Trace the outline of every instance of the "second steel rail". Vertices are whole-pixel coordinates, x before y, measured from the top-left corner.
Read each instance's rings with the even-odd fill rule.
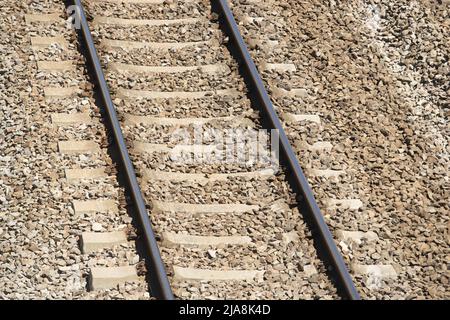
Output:
[[[361,299],[358,293],[341,254],[338,250],[331,233],[318,206],[311,189],[299,163],[297,157],[292,148],[278,116],[266,90],[262,80],[246,46],[232,12],[226,0],[212,0],[213,6],[219,13],[225,24],[227,33],[232,41],[237,52],[238,57],[245,71],[245,75],[251,86],[257,99],[257,105],[269,121],[272,127],[278,131],[282,153],[287,161],[287,165],[293,176],[294,183],[302,196],[310,218],[317,229],[322,246],[325,248],[327,257],[333,267],[338,279],[339,285],[343,290],[347,298],[357,300]]]

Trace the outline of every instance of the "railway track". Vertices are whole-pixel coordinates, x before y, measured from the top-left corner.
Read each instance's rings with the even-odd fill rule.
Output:
[[[59,101],[47,111],[60,136],[58,151],[68,169],[63,170],[65,181],[81,191],[72,197],[73,214],[95,221],[90,230],[81,232],[81,250],[86,255],[91,291],[126,290],[128,286],[141,293],[146,279],[154,297],[166,299],[180,298],[241,299],[263,299],[360,298],[324,220],[283,127],[287,121],[318,122],[314,115],[288,113],[279,118],[225,1],[178,1],[139,0],[116,1],[98,0],[84,4],[77,0],[64,4],[73,10],[73,22],[79,23],[79,39],[83,52],[89,63],[86,69],[82,58],[73,53],[74,45],[51,29],[45,36],[31,36],[31,44],[37,51],[37,66],[40,71],[51,73],[41,92],[49,102]],[[213,162],[207,157],[217,151],[213,134],[217,132],[234,133],[232,144],[245,147],[249,137],[244,134],[263,129],[277,129],[282,168],[244,161]],[[40,26],[61,22],[61,13],[44,13],[26,15],[27,23]],[[79,77],[78,67],[90,72],[92,79]],[[131,216],[139,236],[135,247],[128,242],[135,237]],[[337,199],[335,204],[352,206],[354,202]],[[63,57],[56,59],[44,51],[48,48]],[[252,43],[267,43],[268,39],[251,39]],[[104,182],[108,191],[95,191]],[[90,85],[92,80],[96,83],[96,97]],[[195,135],[200,127],[202,136],[199,141]],[[185,137],[193,137],[186,144]],[[325,147],[320,143],[311,147]],[[148,268],[142,266],[143,257]],[[290,68],[281,64],[275,67]]]

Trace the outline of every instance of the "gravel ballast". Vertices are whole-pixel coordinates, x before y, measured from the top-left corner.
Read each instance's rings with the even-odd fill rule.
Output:
[[[272,92],[274,87],[305,89],[303,97],[271,97],[281,113],[297,111],[321,116],[321,127],[313,130],[303,126],[288,126],[287,130],[293,144],[297,146],[299,156],[326,217],[337,238],[336,230],[373,231],[378,235],[378,240],[360,244],[337,240],[348,264],[392,264],[396,271],[397,279],[374,283],[370,277],[353,275],[363,298],[394,299],[449,299],[448,266],[449,185],[448,181],[449,159],[448,150],[449,61],[448,25],[449,3],[429,1],[353,1],[342,3],[335,1],[284,2],[262,1],[256,4],[244,0],[234,3],[233,10],[244,34],[266,36],[280,43],[273,48],[253,47],[251,53],[260,68],[264,62],[277,63],[293,63],[297,70],[291,73],[263,72],[263,78]],[[364,205],[356,211],[328,209],[326,200],[337,194],[344,198],[358,197]],[[345,174],[333,180],[310,176],[309,171],[315,168],[345,170]],[[304,147],[306,141],[309,145],[318,141],[328,141],[334,146],[331,151],[316,153]],[[250,23],[246,16],[264,18]]]
[[[92,95],[92,87],[87,77],[83,58],[78,51],[74,31],[66,28],[64,19],[65,7],[61,1],[49,1],[40,4],[28,1],[1,1],[1,49],[2,53],[0,81],[0,116],[3,120],[0,126],[0,232],[0,298],[5,299],[149,299],[149,293],[141,258],[135,248],[132,220],[127,210],[124,191],[117,181],[116,170],[108,150],[108,138],[99,109]],[[106,267],[135,265],[139,271],[140,278],[139,282],[121,284],[111,289],[89,291],[89,275],[92,267]],[[80,249],[81,232],[99,231],[104,232],[122,230],[127,233],[130,241],[126,244],[89,253],[82,253]],[[112,199],[119,210],[103,213],[74,213],[74,201],[90,199]],[[91,154],[62,154],[58,149],[58,141],[87,140],[97,143],[100,147],[99,151]],[[64,169],[82,168],[93,169],[101,167],[105,169],[106,178],[98,180],[67,181]],[[55,45],[33,50],[29,39],[36,36],[62,36],[70,44],[66,50]],[[61,12],[61,22],[49,24],[45,29],[38,23],[26,24],[24,14]],[[80,124],[57,125],[51,121],[56,113],[71,114],[82,112],[88,114],[91,122]],[[74,69],[66,72],[38,71],[37,61],[51,61],[73,61]],[[79,87],[79,93],[72,98],[50,99],[44,97],[46,87],[72,87]],[[62,118],[69,119],[70,114]]]
[[[236,19],[318,202],[363,299],[449,299],[449,146],[450,42],[450,2],[422,0],[393,2],[388,0],[308,1],[232,0]],[[270,177],[235,177],[213,180],[214,174],[249,173],[266,168],[259,163],[184,163],[173,154],[177,132],[193,133],[198,128],[190,122],[223,116],[203,124],[204,144],[212,144],[214,130],[258,130],[262,128],[258,112],[252,108],[238,65],[224,45],[230,40],[221,33],[208,0],[188,2],[168,0],[161,4],[125,4],[83,1],[113,99],[148,208],[176,299],[339,299],[327,266],[318,258],[313,235],[299,212],[297,200],[280,170]],[[0,299],[150,299],[143,258],[135,247],[138,239],[123,185],[119,183],[116,166],[112,161],[110,141],[74,33],[65,26],[64,4],[58,0],[0,2],[0,48],[3,56],[0,62],[0,273]],[[140,279],[109,289],[89,291],[89,275],[92,267],[134,266]],[[90,253],[81,252],[81,232],[108,232],[121,230],[129,242]],[[202,18],[196,23],[139,26],[98,24],[98,16],[120,19],[169,19]],[[110,198],[118,209],[96,214],[75,212],[74,201]],[[73,182],[65,179],[65,168],[105,169],[106,178]],[[100,147],[95,153],[62,154],[59,141],[89,140]],[[25,23],[25,13],[61,13],[61,21],[44,25]],[[90,118],[88,123],[55,125],[55,113],[81,113]],[[69,61],[74,65],[69,72],[38,71],[38,61]],[[63,37],[68,48],[55,44],[45,48],[31,48],[30,37]],[[255,275],[251,280],[204,280],[216,271],[246,271],[238,276]],[[236,238],[243,244],[191,244],[202,236]],[[48,98],[49,87],[79,89],[71,98]],[[148,72],[154,66],[199,67],[184,72]],[[113,69],[125,65],[147,66],[138,72]],[[227,68],[206,73],[200,66],[221,64]],[[171,239],[190,235],[184,244],[171,243]],[[164,174],[180,173],[179,181],[167,179]],[[151,98],[162,92],[172,98]],[[215,90],[223,90],[229,95],[219,96]],[[133,98],[145,91],[146,98]],[[176,48],[176,43],[186,43],[184,48]],[[195,99],[182,97],[186,95],[200,95]],[[197,275],[194,269],[206,269]]]

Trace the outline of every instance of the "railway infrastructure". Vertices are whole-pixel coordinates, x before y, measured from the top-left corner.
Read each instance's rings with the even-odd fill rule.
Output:
[[[240,51],[239,59],[244,59],[244,65],[257,95],[265,113],[273,128],[279,129],[281,140],[281,146],[283,155],[287,160],[294,178],[298,192],[305,198],[304,209],[312,214],[310,218],[314,221],[326,251],[338,272],[339,279],[344,285],[344,290],[352,297],[357,297],[356,291],[352,286],[351,280],[320,213],[298,163],[284,133],[281,123],[276,115],[255,68],[249,56],[227,4],[220,2],[216,4],[229,34],[233,40],[236,49]],[[234,282],[241,280],[262,282],[262,276],[265,270],[215,270],[207,268],[188,268],[174,265],[173,270],[175,279],[204,281],[211,280],[221,283],[230,280]],[[251,206],[240,203],[230,205],[213,203],[209,204],[198,204],[175,202],[162,202],[158,200],[152,200],[153,212],[175,212],[179,211],[194,214],[228,213],[245,213],[250,210],[259,210],[258,206]],[[163,241],[172,245],[186,247],[192,246],[201,247],[210,242],[220,245],[239,245],[247,246],[250,241],[249,236],[227,236],[223,237],[172,233],[165,231],[163,235]],[[142,91],[117,88],[116,93],[117,98],[134,99],[163,99],[178,98],[190,100],[206,96],[205,91],[193,92],[191,88],[185,91]],[[205,122],[217,120],[213,118],[166,119],[149,116],[124,115],[133,123],[158,124],[175,123],[187,125],[197,122]],[[113,65],[114,69],[127,73],[132,73],[143,69],[144,73],[175,73],[185,71],[186,67],[176,67],[142,66],[118,63]],[[118,18],[111,23],[124,27],[150,25],[181,23],[203,23],[197,19],[165,20],[140,20]],[[142,177],[150,176],[154,180],[172,181],[172,179],[185,180],[198,180],[198,173],[188,174],[159,171],[141,172]],[[90,57],[96,67],[96,73],[97,81],[104,84],[91,37],[81,13],[81,25],[84,39],[89,49]],[[163,145],[158,146],[139,141],[134,143],[141,152],[153,153],[168,147]],[[208,65],[199,67],[200,71],[220,72],[228,69],[221,66]],[[100,31],[105,24],[105,34],[107,31],[109,18],[93,16],[93,21],[98,23]],[[237,95],[233,87],[213,92],[219,95]],[[108,93],[101,93],[107,105],[113,105]],[[239,178],[239,173],[234,173],[229,177],[225,174],[219,175],[221,179]],[[119,42],[122,48],[126,44],[120,39],[114,39],[116,47]],[[247,172],[243,175],[258,177],[258,173]],[[208,254],[215,255],[211,249]],[[164,286],[158,285],[159,290]]]
[[[52,254],[61,260],[58,275],[62,294],[49,297],[148,299],[360,299],[358,290],[379,287],[398,276],[389,258],[380,263],[367,259],[352,260],[347,243],[357,243],[363,251],[367,242],[379,241],[378,232],[355,230],[354,226],[334,221],[329,214],[349,216],[360,213],[365,205],[355,192],[350,196],[328,191],[349,172],[328,158],[335,146],[321,136],[322,122],[320,115],[300,107],[311,92],[300,85],[295,64],[269,53],[284,41],[256,31],[265,19],[247,12],[262,11],[272,2],[252,0],[230,5],[226,0],[192,0],[186,1],[134,0],[52,1],[32,5],[24,16],[33,53],[33,88],[26,99],[38,122],[44,122],[45,162],[50,171],[46,179],[52,182],[50,202],[55,214],[51,223],[64,229],[60,248],[71,253],[60,257],[56,248]],[[58,209],[66,222],[58,226]],[[267,152],[267,138],[273,144]],[[313,194],[320,194],[319,206]],[[50,269],[48,279],[56,276]],[[254,151],[260,158],[250,158]],[[332,233],[327,225],[333,223]]]

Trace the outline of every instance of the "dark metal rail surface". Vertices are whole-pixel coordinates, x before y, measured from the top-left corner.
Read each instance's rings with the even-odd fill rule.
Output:
[[[119,160],[124,172],[135,209],[137,213],[148,253],[151,277],[150,285],[153,295],[157,298],[171,300],[174,298],[161,256],[142,194],[136,176],[134,168],[130,159],[115,108],[111,98],[109,89],[107,84],[88,24],[84,10],[80,0],[72,0],[74,5],[76,5],[76,15],[79,20],[81,35],[92,65],[99,92],[106,108],[107,119],[111,126],[114,138],[119,154]]]
[[[262,80],[245,44],[231,10],[228,5],[227,0],[212,0],[213,6],[217,11],[225,24],[226,30],[236,50],[239,59],[245,72],[245,76],[251,85],[251,92],[255,94],[258,101],[257,105],[261,110],[263,114],[269,121],[272,127],[277,130],[279,135],[282,154],[287,161],[287,166],[293,176],[297,189],[301,194],[307,209],[309,217],[312,221],[317,229],[322,246],[325,248],[327,257],[333,267],[338,279],[338,284],[344,291],[347,298],[352,299],[359,300],[360,297],[352,280],[342,256],[338,250],[332,236],[314,197],[313,193],[302,170],[297,158],[290,144],[286,134],[265,88]]]

